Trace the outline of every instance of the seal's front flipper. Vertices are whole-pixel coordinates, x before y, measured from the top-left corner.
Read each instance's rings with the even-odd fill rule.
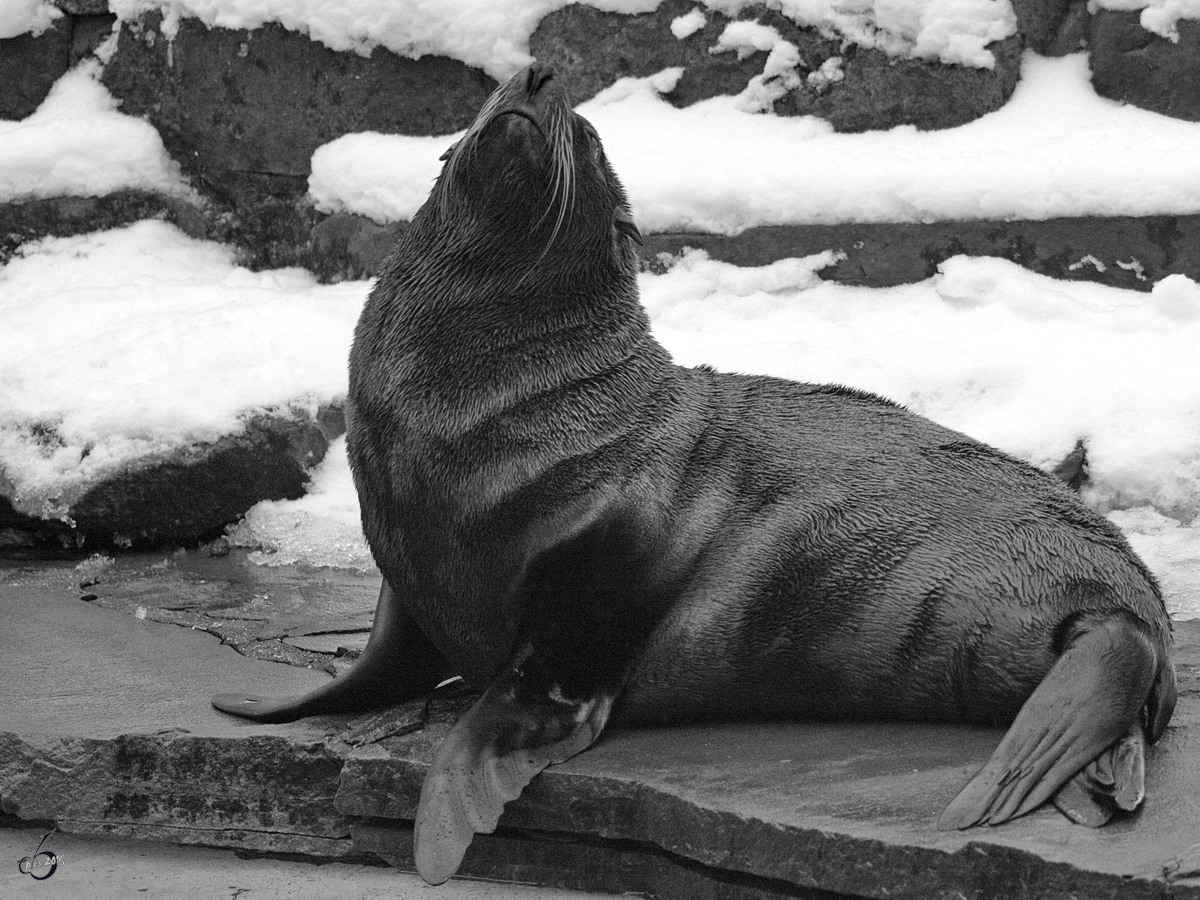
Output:
[[[1107,823],[1118,810],[1131,811],[1137,808],[1144,796],[1145,750],[1145,735],[1140,722],[1135,722],[1117,742],[1102,752],[1083,769],[1061,787],[1054,797],[1054,804],[1063,814],[1078,824],[1094,827],[1099,827]]]
[[[492,833],[506,803],[518,797],[533,776],[549,765],[563,761],[587,748],[596,740],[607,721],[613,698],[608,692],[574,700],[563,696],[558,685],[544,676],[530,675],[519,667],[496,679],[450,732],[437,752],[422,788],[414,833],[415,857],[419,874],[430,884],[442,884],[456,872],[475,833]]]
[[[453,673],[445,660],[400,606],[385,580],[381,587],[370,638],[360,657],[347,673],[300,697],[274,699],[248,694],[218,694],[211,699],[214,709],[264,723],[280,723],[322,713],[363,712],[396,704],[428,692]]]
[[[1150,703],[1149,720],[1156,723],[1161,705],[1173,702],[1175,696],[1161,697],[1157,686],[1164,683],[1163,668],[1171,666],[1164,650],[1141,620],[1125,611],[1091,611],[1078,615],[1063,628],[1062,653],[1022,708],[993,756],[949,805],[937,823],[940,830],[953,830],[981,824],[997,824],[1035,809],[1088,766],[1098,755],[1112,747],[1117,766],[1131,769],[1122,776],[1121,797],[1127,804],[1135,794],[1140,802],[1140,787],[1132,788],[1135,763],[1118,744],[1131,728],[1140,728],[1140,712]],[[1095,810],[1084,810],[1084,815],[1095,818]],[[1067,798],[1079,800],[1070,790]]]

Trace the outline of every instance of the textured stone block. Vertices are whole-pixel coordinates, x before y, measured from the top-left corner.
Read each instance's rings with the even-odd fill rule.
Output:
[[[410,134],[448,133],[467,126],[495,84],[493,80],[460,62],[436,56],[413,61],[378,47],[370,57],[335,52],[301,34],[271,23],[249,32],[207,27],[196,19],[184,18],[173,41],[162,33],[161,17],[156,14],[123,24],[116,54],[104,71],[104,83],[122,102],[123,112],[144,116],[157,127],[174,158],[213,192],[235,198],[254,191],[285,195],[304,194],[311,155],[316,147],[345,133],[369,130]]]
[[[1089,43],[1093,85],[1100,95],[1169,116],[1190,121],[1200,121],[1200,21],[1184,19],[1178,21],[1179,42],[1173,42],[1141,27],[1138,12],[1120,12],[1100,10],[1091,17]]]
[[[946,128],[961,124],[1000,107],[1012,93],[1019,75],[1021,40],[1019,34],[992,45],[997,64],[990,70],[916,60],[894,59],[881,52],[843,45],[841,41],[798,26],[778,12],[756,5],[739,14],[738,19],[757,19],[797,46],[803,61],[800,86],[775,103],[775,112],[786,115],[816,115],[829,120],[836,130],[852,132],[911,124],[924,129]],[[684,66],[684,73],[668,100],[683,107],[712,96],[739,93],[755,75],[761,74],[767,53],[758,52],[739,60],[735,53],[710,53],[730,18],[707,9],[705,27],[680,41],[670,31],[671,21],[696,5],[688,0],[667,0],[651,13],[632,15],[605,12],[583,5],[570,5],[545,17],[530,40],[531,53],[539,59],[562,67],[570,76],[573,101],[583,102],[620,78],[630,76],[644,77],[671,66]],[[834,56],[843,57],[844,79],[832,84],[810,85],[805,77]]]
[[[50,529],[66,544],[93,549],[115,546],[122,549],[182,544],[210,537],[239,518],[254,504],[264,499],[296,499],[304,494],[309,470],[321,461],[331,438],[318,423],[300,415],[258,415],[247,422],[244,432],[209,443],[185,446],[166,456],[140,459],[94,483],[64,488],[57,497],[25,496],[0,472],[0,527],[22,529],[42,534]],[[47,500],[55,513],[47,512]]]
[[[27,34],[0,40],[0,119],[23,119],[37,109],[57,79],[66,72],[70,64],[72,40],[72,20],[66,16],[58,18],[48,30],[38,36]]]

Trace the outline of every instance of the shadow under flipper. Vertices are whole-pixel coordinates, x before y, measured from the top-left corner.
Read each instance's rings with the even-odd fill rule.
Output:
[[[397,704],[429,692],[453,673],[450,666],[401,606],[385,579],[381,588],[370,638],[360,657],[347,673],[302,696],[276,699],[250,694],[224,693],[212,697],[212,706],[222,712],[268,724],[283,723],[318,714],[364,712]]]

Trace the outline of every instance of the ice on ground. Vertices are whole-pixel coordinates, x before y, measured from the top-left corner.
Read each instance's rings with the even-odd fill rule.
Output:
[[[101,196],[125,188],[184,195],[191,193],[176,163],[170,158],[155,127],[140,119],[117,112],[118,103],[98,80],[102,68],[97,60],[86,60],[59,78],[37,110],[21,121],[0,120],[0,203],[57,196]]]
[[[302,564],[368,571],[374,570],[374,561],[361,530],[360,511],[346,454],[345,437],[331,442],[324,460],[313,470],[306,495],[294,501],[263,501],[254,506],[236,526],[228,531],[232,545],[254,548],[250,558],[259,564],[274,565]]]
[[[46,239],[24,245],[19,256],[0,269],[0,470],[31,509],[132,462],[241,431],[245,414],[293,406],[309,410],[341,398],[346,392],[346,362],[352,331],[369,287],[362,281],[322,287],[306,270],[288,269],[254,273],[235,265],[232,249],[190,238],[166,222],[144,221],[125,228],[79,237]]]
[[[679,110],[660,96],[678,80],[674,69],[643,79],[624,79],[577,108],[600,132],[608,157],[629,195],[636,220],[644,232],[690,231],[733,234],[755,225],[861,222],[908,222],[1200,213],[1200,123],[1182,121],[1101,98],[1092,90],[1086,53],[1051,60],[1028,52],[1022,62],[1022,78],[1009,102],[999,110],[956,128],[925,133],[910,126],[859,134],[838,134],[820,118],[748,114],[739,110],[739,97],[716,97]],[[309,192],[321,210],[356,212],[382,222],[412,219],[440,170],[439,156],[461,133],[440,138],[351,134],[324,145],[313,156]]]

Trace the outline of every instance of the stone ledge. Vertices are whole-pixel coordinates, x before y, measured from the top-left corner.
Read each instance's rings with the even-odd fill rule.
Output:
[[[755,227],[735,236],[688,234],[648,234],[642,252],[643,259],[652,262],[659,252],[675,255],[688,246],[707,251],[712,258],[742,266],[764,265],[786,257],[798,257],[833,249],[846,257],[818,274],[824,279],[854,285],[881,287],[921,281],[935,274],[940,263],[957,254],[1003,257],[1035,272],[1059,279],[1091,281],[1128,289],[1147,290],[1169,274],[1183,274],[1200,281],[1200,215],[1168,216],[1064,218],[1037,221],[968,221],[921,224],[852,224]]]
[[[859,223],[757,226],[736,235],[689,233],[649,233],[641,250],[644,268],[660,267],[659,254],[677,255],[687,246],[707,251],[712,258],[738,265],[755,266],[832,249],[846,257],[820,273],[823,279],[860,286],[883,287],[920,281],[936,273],[938,264],[956,254],[1002,257],[1048,277],[1096,282],[1129,289],[1147,290],[1169,274],[1183,274],[1200,281],[1200,214],[1143,216],[1125,216],[1003,221],[985,220],[924,223]],[[321,215],[306,201],[276,204],[276,226],[263,230],[258,223],[242,221],[227,208],[207,202],[197,206],[185,200],[136,191],[125,191],[98,198],[65,197],[0,205],[0,264],[12,256],[23,242],[46,236],[67,236],[116,227],[146,218],[164,218],[194,237],[237,245],[243,264],[254,270],[291,264],[306,267],[324,282],[376,277],[409,222],[379,224],[366,217],[347,213]]]
[[[1166,216],[1062,218],[1039,221],[965,221],[922,224],[886,223],[758,226],[733,236],[695,233],[650,233],[640,251],[643,267],[658,270],[668,264],[659,255],[676,256],[688,247],[704,250],[714,259],[742,266],[759,266],[790,257],[801,257],[833,249],[845,257],[819,273],[822,279],[858,286],[885,287],[917,282],[933,276],[941,262],[957,254],[1003,257],[1035,272],[1059,279],[1091,281],[1145,292],[1169,274],[1183,274],[1200,281],[1200,215]],[[311,258],[318,261],[326,278],[343,272],[360,278],[377,274],[408,223],[380,225],[363,216],[333,214],[314,229]]]
[[[463,874],[615,892],[639,891],[663,898],[803,898],[875,897],[1200,898],[1200,802],[1191,789],[1200,777],[1200,623],[1177,626],[1180,703],[1171,726],[1148,760],[1146,805],[1138,814],[1095,831],[1072,825],[1049,809],[997,828],[945,834],[933,830],[938,812],[1000,739],[996,730],[904,723],[816,723],[748,724],[609,732],[595,748],[539,776],[503,816],[498,834],[477,839],[467,857]],[[207,706],[211,692],[252,688],[272,696],[307,690],[324,677],[310,670],[250,661],[192,630],[149,622],[74,600],[62,567],[39,576],[0,571],[0,598],[26,639],[0,660],[0,699],[8,712],[0,742],[0,808],[23,819],[53,820],[61,830],[329,857],[369,851],[402,868],[411,868],[411,823],[428,759],[470,697],[451,690],[370,717],[325,716],[283,726],[257,726],[218,715]]]

